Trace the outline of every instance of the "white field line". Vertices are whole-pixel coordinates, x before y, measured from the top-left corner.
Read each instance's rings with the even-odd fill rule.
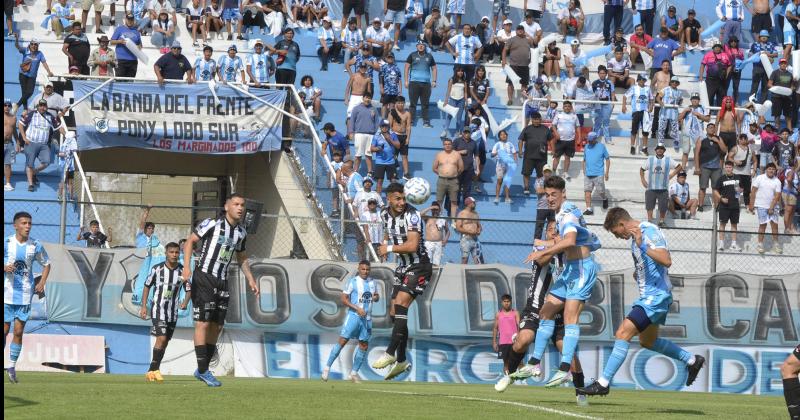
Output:
[[[493,399],[471,397],[454,395],[449,395],[435,394],[435,396],[456,399],[464,400],[485,402],[508,405],[532,409],[565,416],[584,419],[597,420],[602,420],[602,418],[564,411],[542,406],[540,406],[518,402]],[[385,393],[418,396],[434,396],[434,395],[412,392],[395,391],[374,389],[361,389],[365,391]]]

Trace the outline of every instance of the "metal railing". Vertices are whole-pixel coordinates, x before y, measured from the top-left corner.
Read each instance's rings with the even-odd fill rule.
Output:
[[[703,274],[730,270],[761,275],[784,275],[800,271],[797,261],[800,261],[800,235],[778,234],[778,241],[782,248],[782,254],[776,253],[772,237],[767,232],[764,242],[765,254],[757,253],[757,231],[739,231],[737,243],[743,251],[730,251],[730,234],[726,235],[726,251],[716,251],[718,229],[668,227],[663,230],[671,251],[673,264],[670,271],[677,274]],[[258,234],[248,238],[248,255],[261,258],[307,258],[311,255],[329,254],[330,249],[312,249],[311,246],[323,247],[330,246],[323,241],[303,241],[299,237],[326,219],[268,214],[262,214]],[[501,263],[520,266],[530,252],[535,229],[535,221],[481,219],[482,232],[479,237],[484,263]],[[80,219],[78,215],[61,224],[57,223],[63,203],[55,200],[18,200],[6,199],[4,205],[4,235],[13,233],[12,218],[14,212],[24,210],[34,214],[33,237],[48,242],[58,242],[60,235],[66,236],[66,244],[77,244],[76,235],[80,226],[87,226],[90,218]],[[221,209],[212,207],[157,206],[152,208],[148,220],[156,224],[156,234],[163,243],[187,238],[197,220],[193,220],[193,214],[207,214]],[[112,203],[95,203],[99,213],[114,230],[112,247],[133,247],[138,229],[138,220],[143,210],[141,206]],[[616,238],[597,224],[590,224],[588,228],[598,235],[603,247],[594,254],[604,272],[632,267],[630,242]],[[364,230],[379,228],[379,226],[344,218],[342,230],[341,253],[347,260],[354,261],[368,257],[372,248],[365,239]],[[461,235],[451,229],[455,220],[444,218],[450,228],[450,238],[444,249],[442,263],[458,263],[462,262]],[[81,202],[70,202],[68,206],[78,207]],[[475,262],[470,255],[467,263]]]

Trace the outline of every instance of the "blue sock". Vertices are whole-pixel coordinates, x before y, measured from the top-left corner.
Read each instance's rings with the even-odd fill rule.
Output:
[[[555,320],[540,320],[535,339],[533,357],[534,359],[541,360],[547,345],[553,335],[555,328]]]
[[[360,369],[367,355],[367,352],[359,347],[357,347],[355,353],[353,362],[352,369],[351,368],[352,373],[357,373]]]
[[[686,351],[669,340],[661,338],[657,338],[651,350],[662,354],[674,359],[682,361],[687,364],[688,364],[692,357],[692,354]]]
[[[613,378],[625,360],[630,346],[630,343],[624,340],[616,339],[614,345],[613,352],[609,358],[603,371],[602,378],[604,378],[610,382]]]
[[[15,367],[16,363],[18,359],[22,348],[22,344],[12,343],[10,345],[10,361],[11,367]]]
[[[327,362],[327,367],[331,367],[334,362],[338,357],[342,349],[342,346],[337,342],[332,349],[329,355]]]
[[[578,324],[569,324],[565,326],[565,334],[562,347],[562,355],[561,364],[570,364],[576,351],[580,335],[580,328]]]

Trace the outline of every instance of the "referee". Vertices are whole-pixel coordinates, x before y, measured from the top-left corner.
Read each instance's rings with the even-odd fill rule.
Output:
[[[259,296],[259,288],[250,270],[245,251],[245,242],[246,232],[241,223],[245,210],[245,198],[235,193],[227,198],[224,207],[224,213],[216,219],[206,219],[200,223],[186,241],[184,251],[183,278],[192,278],[192,291],[193,319],[195,323],[194,343],[198,368],[193,375],[211,387],[218,387],[222,384],[214,377],[208,367],[215,350],[217,341],[226,317],[229,297],[226,275],[230,261],[234,253],[253,293]],[[201,254],[193,273],[190,271],[191,257],[196,243],[201,243]]]

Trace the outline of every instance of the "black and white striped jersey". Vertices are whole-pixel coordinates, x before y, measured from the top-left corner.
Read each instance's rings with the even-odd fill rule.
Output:
[[[418,232],[420,236],[419,244],[416,251],[412,253],[395,253],[399,267],[404,267],[416,264],[430,264],[430,260],[424,245],[424,236],[422,219],[418,211],[410,205],[406,205],[405,211],[397,216],[393,216],[388,206],[381,211],[381,219],[383,223],[384,230],[384,234],[388,239],[387,245],[400,245],[408,241],[408,232]]]
[[[226,217],[223,215],[216,219],[206,219],[194,229],[194,233],[202,239],[201,254],[196,267],[202,271],[224,282],[229,264],[235,253],[245,251],[246,230],[242,224],[232,225],[227,221]]]
[[[180,276],[183,269],[183,265],[178,263],[175,269],[171,269],[166,265],[166,261],[152,267],[146,280],[144,286],[153,289],[153,301],[150,314],[153,319],[164,321],[168,323],[177,322],[179,305],[178,299],[180,295],[180,288],[184,287],[188,293],[191,289],[190,282],[182,283]]]
[[[522,318],[527,319],[539,319],[539,312],[543,306],[551,284],[554,278],[557,278],[561,270],[562,255],[557,255],[549,264],[542,266],[535,262],[532,264],[532,275],[531,282],[527,290],[526,304],[522,314]]]

